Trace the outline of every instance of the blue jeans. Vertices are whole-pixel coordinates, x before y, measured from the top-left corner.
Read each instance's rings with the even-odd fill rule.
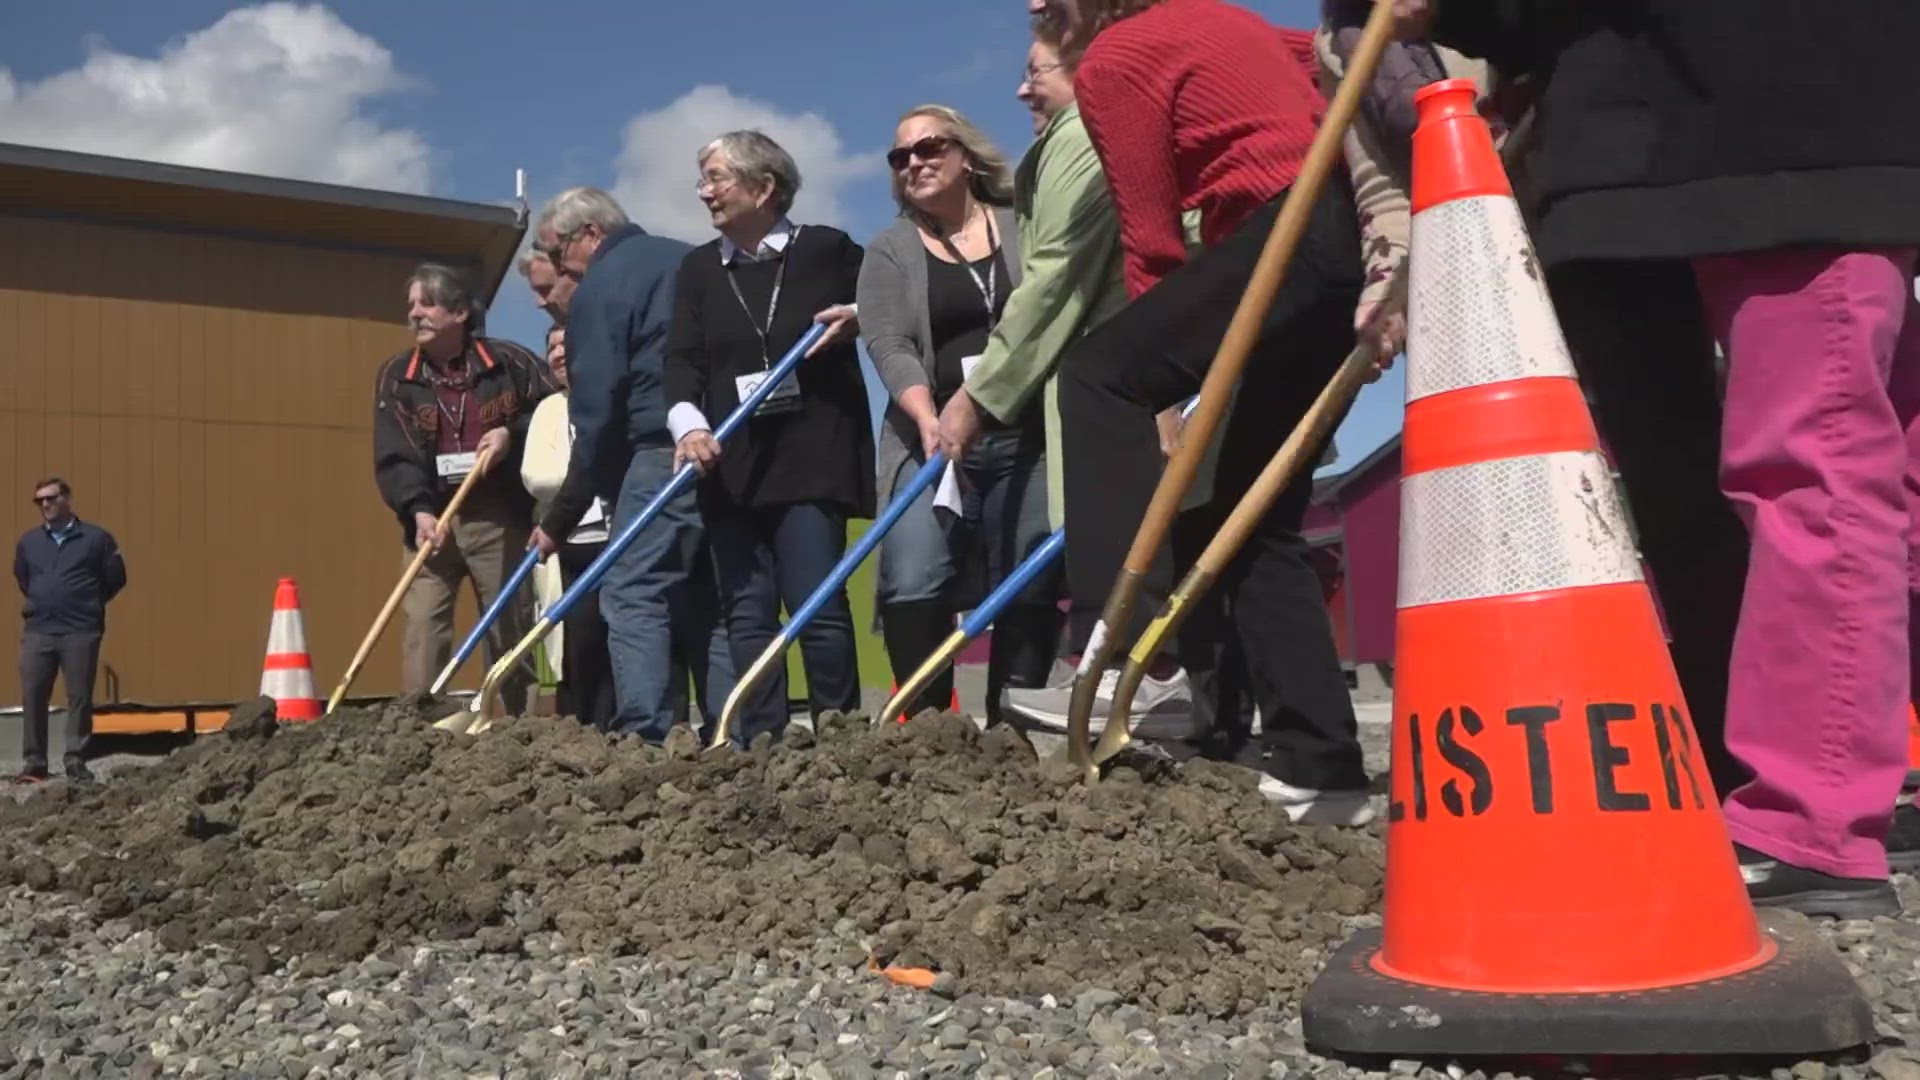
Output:
[[[953,629],[952,614],[979,601],[1050,536],[1044,434],[1037,424],[982,435],[962,464],[963,514],[957,519],[934,512],[934,490],[925,490],[882,540],[882,567],[877,590],[896,682],[905,680]],[[1036,578],[994,621],[988,670],[986,710],[989,721],[997,721],[1002,688],[1044,686],[1056,654],[1062,617],[1057,608],[1063,570],[1057,563]],[[945,707],[953,685],[950,671],[938,678],[908,710]],[[888,497],[921,466],[910,460],[891,481]],[[985,582],[963,581],[970,563],[983,564]]]
[[[612,730],[656,742],[663,740],[684,703],[689,667],[708,726],[716,720],[736,678],[723,627],[718,617],[716,587],[692,485],[668,502],[613,563],[601,584],[601,609],[606,621],[618,706]],[[674,472],[672,448],[645,448],[635,452],[613,505],[613,529],[616,537],[665,485]]]
[[[735,671],[744,672],[763,653],[780,629],[780,607],[795,613],[829,575],[845,553],[847,517],[843,510],[816,502],[730,511],[708,517],[708,528]],[[849,602],[844,586],[835,592],[798,633],[813,714],[829,709],[853,712],[860,704],[857,654]],[[749,745],[760,732],[782,733],[789,719],[786,665],[779,662],[742,706],[731,735],[741,746]]]
[[[953,594],[969,556],[983,557],[989,590],[1051,535],[1047,504],[1045,443],[1040,430],[991,431],[976,442],[961,467],[964,513],[958,520],[934,511],[935,484],[926,489],[882,541],[882,569],[876,591],[881,604],[916,603],[942,599],[966,601]],[[1058,567],[1036,579],[1023,599],[1058,596],[1060,578]],[[888,498],[921,467],[921,461],[905,462],[889,486]]]

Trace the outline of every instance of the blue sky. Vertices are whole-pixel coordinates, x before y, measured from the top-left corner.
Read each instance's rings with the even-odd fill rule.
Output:
[[[882,157],[898,114],[914,104],[937,100],[965,111],[1014,156],[1031,140],[1030,120],[1013,95],[1027,42],[1023,4],[1015,0],[813,0],[807,3],[742,0],[716,4],[551,0],[538,4],[497,0],[237,4],[207,0],[85,0],[61,4],[7,3],[0,40],[0,139],[492,202],[511,199],[515,168],[527,170],[532,204],[573,183],[613,188],[643,226],[704,240],[691,155],[701,140],[729,127],[759,125],[794,150],[806,178],[795,218],[834,223],[864,242],[892,217]],[[1338,438],[1343,469],[1398,429],[1403,386],[1397,370],[1366,391]],[[545,328],[514,275],[497,301],[493,330],[533,344]],[[1280,24],[1311,26],[1316,0],[1239,0]]]

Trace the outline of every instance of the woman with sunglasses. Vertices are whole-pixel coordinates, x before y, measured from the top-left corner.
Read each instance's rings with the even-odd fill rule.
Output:
[[[1315,133],[1324,103],[1303,60],[1311,60],[1311,35],[1289,34],[1243,8],[1214,0],[1081,0],[1049,9],[1079,62],[1075,86],[1083,120],[1104,167],[1119,218],[1129,305],[1074,344],[1061,362],[1059,380],[1068,521],[1099,523],[1069,532],[1068,573],[1075,620],[1097,620],[1151,498],[1162,455],[1146,419],[1198,392]],[[1300,531],[1312,489],[1311,471],[1303,471],[1275,503],[1216,585],[1232,634],[1241,642],[1262,720],[1267,757],[1262,789],[1297,821],[1360,826],[1373,817],[1354,715],[1315,570]],[[1210,502],[1204,511],[1223,519],[1283,442],[1356,341],[1354,319],[1364,282],[1359,227],[1351,184],[1336,170],[1313,207],[1220,434]],[[1181,219],[1188,209],[1200,212],[1198,243],[1190,246]],[[1175,563],[1183,575],[1195,548],[1176,542]],[[1203,644],[1183,632],[1182,651]],[[1183,528],[1204,512],[1183,514]]]
[[[907,112],[898,125],[888,160],[900,218],[871,243],[859,277],[858,303],[869,352],[889,395],[878,448],[878,487],[883,503],[941,446],[939,416],[981,355],[1020,275],[1010,171],[1004,156],[963,115],[943,105],[922,105]],[[973,599],[967,571],[983,562],[989,589],[1050,535],[1047,501],[1044,408],[1038,398],[1018,415],[981,435],[957,466],[964,502],[959,516],[936,508],[934,491],[924,492],[881,543],[877,595],[881,625],[895,679],[903,681],[952,633],[954,615]],[[1051,595],[1027,595],[995,624],[986,689],[988,719],[997,722],[1003,686],[1044,686],[1056,652],[1059,620]],[[930,686],[908,712],[946,706],[954,686],[950,671]]]

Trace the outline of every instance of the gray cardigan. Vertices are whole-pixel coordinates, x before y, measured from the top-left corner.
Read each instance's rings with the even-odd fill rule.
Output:
[[[903,215],[870,242],[856,284],[860,326],[868,353],[889,395],[876,443],[877,505],[883,510],[890,499],[896,476],[903,463],[924,461],[917,424],[897,405],[900,395],[914,386],[931,386],[935,362],[930,323],[926,250],[912,221]],[[1008,293],[1021,281],[1016,219],[1010,207],[994,211],[994,228],[1009,272]]]

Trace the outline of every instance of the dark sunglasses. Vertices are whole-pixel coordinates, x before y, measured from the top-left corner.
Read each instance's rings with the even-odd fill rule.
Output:
[[[57,494],[46,496],[32,496],[32,501],[37,505],[51,505],[56,503],[62,499],[62,495]]]
[[[955,144],[955,140],[948,137],[935,135],[925,137],[907,146],[895,147],[888,152],[886,160],[894,171],[904,170],[914,157],[930,161],[941,157]]]

